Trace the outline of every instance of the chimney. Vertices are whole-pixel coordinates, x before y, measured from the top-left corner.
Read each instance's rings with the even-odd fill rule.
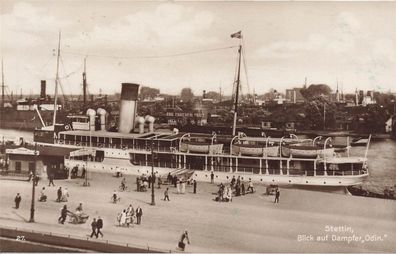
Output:
[[[97,111],[98,116],[99,114],[100,120],[100,130],[105,131],[106,129],[106,114],[107,114],[106,110],[105,110],[101,108],[100,107]]]
[[[129,83],[122,83],[121,98],[120,105],[119,122],[118,131],[121,133],[130,133],[131,130],[133,130],[135,122],[135,117],[137,106],[136,102],[138,95],[139,84]]]
[[[89,116],[89,130],[94,131],[95,131],[95,118],[96,114],[95,110],[91,109],[88,109],[86,113],[87,116]]]
[[[145,119],[142,117],[138,117],[137,122],[138,120],[139,128],[139,133],[142,134],[144,133],[144,127]]]
[[[147,119],[148,124],[149,122],[148,132],[154,132],[154,124],[155,118],[152,116],[148,116]]]
[[[203,99],[206,99],[206,90],[203,90]]]
[[[40,98],[45,99],[46,99],[46,80],[41,80],[41,87]]]

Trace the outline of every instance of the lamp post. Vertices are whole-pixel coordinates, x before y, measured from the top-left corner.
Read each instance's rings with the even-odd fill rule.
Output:
[[[85,179],[83,185],[85,187],[89,187],[90,185],[90,183],[88,181],[88,160],[90,160],[91,156],[92,155],[88,155],[87,158],[85,169]]]
[[[154,181],[154,153],[153,149],[154,145],[154,141],[152,141],[151,146],[151,162],[152,166],[151,177],[151,205],[154,206],[155,206],[155,202]]]
[[[35,183],[36,179],[37,155],[37,142],[35,143],[34,158],[34,166],[33,171],[32,188],[32,194],[31,207],[30,218],[29,222],[35,222],[34,218],[35,208]]]

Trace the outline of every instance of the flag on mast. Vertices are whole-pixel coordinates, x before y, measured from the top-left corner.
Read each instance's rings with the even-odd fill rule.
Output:
[[[242,35],[241,31],[238,31],[238,32],[231,34],[231,38],[235,38],[242,39]]]

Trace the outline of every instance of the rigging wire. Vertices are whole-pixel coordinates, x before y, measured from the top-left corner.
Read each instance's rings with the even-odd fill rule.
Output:
[[[237,46],[230,46],[226,47],[216,48],[201,50],[179,53],[175,54],[161,55],[154,56],[156,55],[148,56],[122,56],[106,55],[88,54],[84,54],[76,52],[70,51],[63,51],[63,53],[74,55],[78,55],[94,57],[108,58],[119,59],[150,59],[167,58],[178,57],[182,56],[191,55],[209,52],[217,51],[234,48],[239,47]]]
[[[245,74],[246,78],[248,92],[248,96],[250,94],[250,90],[249,81],[247,69],[246,56],[245,47],[243,38],[242,37],[242,41],[243,49],[242,51],[243,61]]]
[[[63,61],[63,57],[61,56],[60,58],[62,69],[64,73],[67,73],[65,69],[65,66]],[[68,89],[71,90],[71,86],[67,76],[65,79],[68,86]],[[64,99],[66,99],[66,96],[63,91],[62,85],[61,84],[61,88],[63,95]]]

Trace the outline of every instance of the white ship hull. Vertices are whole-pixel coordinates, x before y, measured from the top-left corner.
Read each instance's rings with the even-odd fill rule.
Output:
[[[368,177],[368,173],[356,175],[320,175],[312,176],[287,174],[286,169],[278,170],[276,174],[270,174],[264,170],[260,173],[241,172],[237,170],[233,172],[214,171],[215,181],[225,183],[231,181],[233,176],[237,177],[240,176],[242,180],[247,181],[251,180],[256,183],[282,185],[318,186],[343,187],[361,184],[364,179]],[[114,157],[105,157],[102,162],[75,160],[65,158],[65,166],[70,169],[76,166],[82,167],[84,165],[87,169],[88,172],[110,173],[115,174],[119,172],[126,175],[134,175],[151,174],[151,166],[147,165],[135,165],[130,162],[130,152],[134,150],[113,149],[109,148],[110,149],[100,149],[105,150],[105,154],[111,155]],[[191,167],[192,177],[198,181],[209,182],[211,171],[209,170],[196,170]],[[154,173],[161,176],[165,176],[169,173],[183,168],[168,167],[162,164],[161,167],[154,167]]]

